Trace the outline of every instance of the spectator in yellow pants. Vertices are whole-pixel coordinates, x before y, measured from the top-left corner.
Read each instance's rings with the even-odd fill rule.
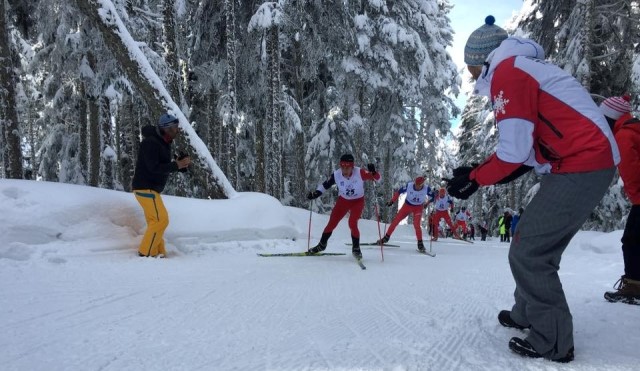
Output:
[[[162,114],[156,126],[149,125],[142,128],[143,139],[140,144],[132,185],[133,192],[144,211],[147,227],[139,248],[139,256],[146,257],[166,257],[163,234],[169,223],[168,214],[160,195],[164,188],[170,173],[178,171],[185,171],[190,164],[190,157],[184,155],[173,161],[171,154],[171,143],[180,132],[178,118],[169,114]]]
[[[147,188],[146,190],[138,190],[134,191],[136,198],[140,204],[142,206],[147,224],[147,228],[140,245],[139,252],[139,256],[165,257],[166,253],[163,235],[169,223],[168,214],[161,197],[159,193]]]

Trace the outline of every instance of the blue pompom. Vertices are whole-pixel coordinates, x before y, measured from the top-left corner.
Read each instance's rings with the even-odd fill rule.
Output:
[[[485,18],[485,23],[488,25],[493,25],[495,22],[495,18],[491,15],[490,15]]]

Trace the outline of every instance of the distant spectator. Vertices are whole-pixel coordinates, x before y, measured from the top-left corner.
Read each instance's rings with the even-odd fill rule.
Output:
[[[504,217],[505,237],[505,242],[510,242],[511,231],[512,221],[513,218],[510,211],[505,211],[504,213]]]
[[[513,217],[511,227],[511,236],[515,236],[515,233],[516,227],[524,210],[522,207],[520,208],[519,209],[518,214],[513,215]]]
[[[486,220],[486,219],[481,222],[483,223],[479,225],[479,227],[481,235],[481,241],[486,241],[488,230],[488,224]]]

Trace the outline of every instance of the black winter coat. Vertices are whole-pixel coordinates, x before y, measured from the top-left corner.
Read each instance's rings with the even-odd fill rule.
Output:
[[[508,231],[510,230],[513,218],[511,214],[509,214],[505,216],[505,220],[504,222],[506,230]]]
[[[159,193],[163,191],[170,173],[178,171],[177,162],[173,162],[171,156],[171,143],[167,143],[162,137],[156,126],[149,125],[142,128],[143,139],[140,144],[138,154],[132,185],[132,190],[147,189],[151,189]]]

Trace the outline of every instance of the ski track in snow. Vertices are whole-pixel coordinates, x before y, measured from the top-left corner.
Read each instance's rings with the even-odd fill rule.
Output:
[[[418,256],[408,227],[400,229],[407,237],[394,240],[402,247],[385,250],[385,262],[381,262],[379,249],[363,249],[366,272],[358,268],[341,238],[332,238],[327,252],[346,252],[347,256],[265,258],[256,256],[256,252],[305,251],[306,241],[271,240],[217,243],[190,238],[176,238],[169,242],[171,253],[167,260],[134,258],[135,248],[107,246],[85,248],[55,245],[44,252],[34,253],[26,260],[2,261],[3,297],[0,301],[0,361],[3,370],[182,370],[516,370],[633,370],[638,359],[612,356],[602,360],[585,352],[597,350],[598,332],[590,331],[579,306],[591,304],[574,302],[578,293],[567,290],[575,318],[577,360],[566,366],[540,360],[526,360],[512,354],[507,347],[508,338],[524,334],[501,327],[495,319],[499,310],[510,308],[513,285],[507,262],[507,245],[494,242],[468,244],[445,239],[432,244],[437,258]],[[569,287],[579,270],[570,266],[562,271],[564,284]],[[597,304],[609,307],[598,296],[591,299]],[[618,306],[611,310],[624,312],[630,309]],[[611,327],[604,321],[599,330]],[[636,347],[640,336],[634,335]],[[88,265],[93,273],[85,273]]]

